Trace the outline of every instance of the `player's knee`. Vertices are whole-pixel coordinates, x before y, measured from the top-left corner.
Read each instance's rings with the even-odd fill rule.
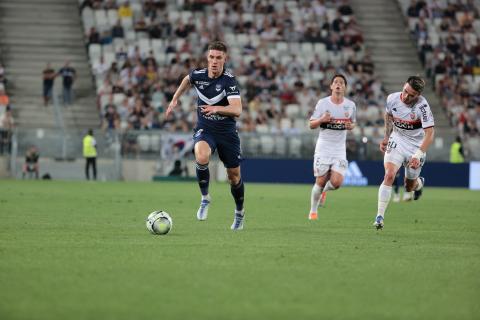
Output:
[[[395,173],[389,170],[385,172],[384,181],[390,184],[393,184],[393,182],[395,178]]]
[[[196,154],[196,162],[201,165],[207,165],[209,162],[209,158],[208,154],[207,154],[200,153]]]
[[[336,189],[339,189],[342,184],[343,180],[344,179],[330,179],[330,182],[332,186]]]
[[[240,181],[240,175],[238,173],[228,172],[227,175],[228,180],[231,185],[237,185]]]

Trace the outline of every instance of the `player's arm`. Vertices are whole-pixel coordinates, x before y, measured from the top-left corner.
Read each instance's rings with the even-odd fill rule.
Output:
[[[421,164],[421,163],[424,159],[426,154],[426,152],[433,141],[434,137],[434,127],[427,127],[429,128],[424,128],[424,132],[425,134],[421,144],[419,148],[412,156],[409,162],[409,166],[414,169],[418,168]]]
[[[380,146],[379,146],[381,151],[385,153],[386,149],[388,142],[390,136],[393,130],[393,115],[389,114],[390,113],[385,113],[384,118],[385,128],[384,137],[382,141],[380,142]]]
[[[183,78],[183,79],[180,85],[177,89],[166,111],[166,118],[167,116],[167,119],[171,112],[172,113],[174,108],[178,105],[178,100],[183,93],[188,89],[191,87],[189,74]]]
[[[227,106],[215,106],[205,105],[200,107],[203,114],[210,115],[218,114],[218,115],[234,117],[238,117],[241,115],[242,111],[242,105],[241,98],[239,97],[232,98],[234,97],[230,98],[227,98],[229,103]]]
[[[321,117],[317,119],[310,119],[309,125],[310,129],[315,129],[319,127],[320,127],[321,124],[330,122],[331,120],[331,116],[330,112],[326,111],[328,112],[323,113]]]

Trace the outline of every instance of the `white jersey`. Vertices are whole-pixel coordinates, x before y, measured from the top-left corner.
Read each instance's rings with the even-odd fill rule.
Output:
[[[355,123],[356,119],[356,106],[354,102],[346,98],[339,104],[334,104],[331,100],[331,96],[329,96],[319,100],[316,105],[315,109],[310,119],[311,120],[319,119],[325,112],[329,112],[331,116],[331,119],[329,123],[320,124],[320,130],[316,145],[315,152],[316,155],[321,154],[321,156],[332,157],[346,159],[346,136],[347,134],[345,124],[349,122]]]
[[[429,105],[425,98],[422,96],[411,106],[406,105],[401,101],[400,96],[401,92],[391,93],[387,98],[386,112],[393,117],[393,130],[391,137],[395,142],[413,154],[420,146],[424,137],[424,128],[434,127],[434,119]]]

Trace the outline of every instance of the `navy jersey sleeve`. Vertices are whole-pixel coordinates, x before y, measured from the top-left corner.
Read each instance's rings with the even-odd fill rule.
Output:
[[[229,98],[240,98],[240,90],[237,82],[234,76],[232,75],[227,75],[226,88],[225,87],[226,97]]]
[[[193,76],[194,78],[194,72],[195,70],[194,69],[190,71],[189,76],[189,81],[192,86],[194,85],[194,81]]]

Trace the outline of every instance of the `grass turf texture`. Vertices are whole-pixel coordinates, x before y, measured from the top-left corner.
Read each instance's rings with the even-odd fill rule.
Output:
[[[212,202],[207,222],[197,222],[195,216],[200,197],[195,183],[105,183],[2,180],[0,185],[0,316],[2,320],[17,319],[198,319],[477,319],[480,311],[480,197],[478,192],[456,189],[427,188],[422,199],[413,203],[390,203],[383,231],[376,232],[371,225],[376,212],[377,188],[345,188],[329,193],[326,208],[319,210],[319,221],[307,221],[311,186],[247,184],[245,230],[233,233],[229,228],[233,218],[233,203],[228,184],[211,185]],[[166,236],[155,236],[147,233],[145,219],[149,212],[160,209],[170,212],[174,222],[172,232]]]

